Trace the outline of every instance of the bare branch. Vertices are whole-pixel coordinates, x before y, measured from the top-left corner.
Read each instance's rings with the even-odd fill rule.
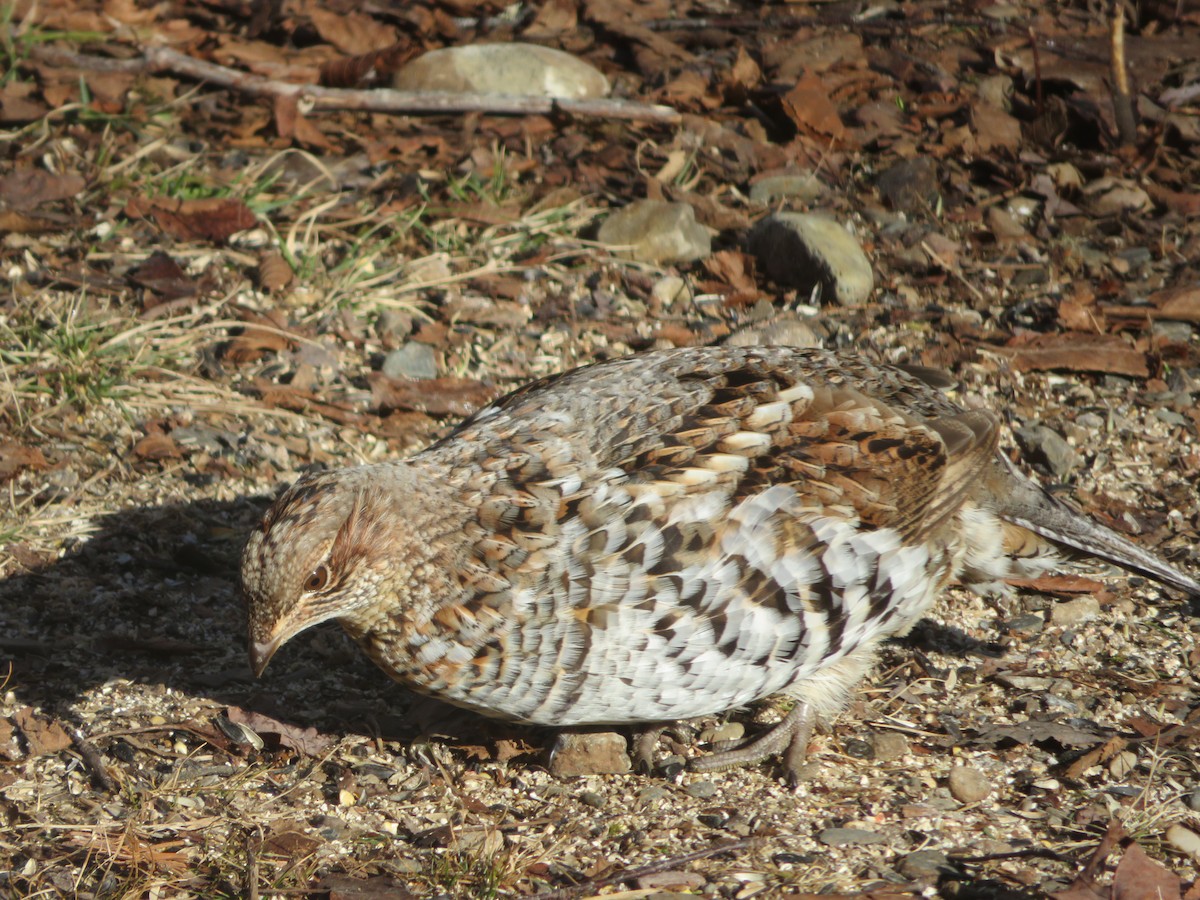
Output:
[[[620,120],[678,123],[681,119],[680,113],[671,107],[614,99],[577,100],[537,96],[378,89],[360,90],[322,87],[317,85],[282,82],[211,63],[165,47],[147,47],[140,57],[122,60],[73,53],[43,46],[36,51],[37,58],[59,65],[98,71],[169,73],[257,97],[294,98],[304,113],[321,110],[353,110],[414,115],[427,115],[475,112],[497,115],[562,115]]]

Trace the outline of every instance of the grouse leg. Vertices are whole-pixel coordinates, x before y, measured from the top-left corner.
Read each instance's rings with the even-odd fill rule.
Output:
[[[798,771],[805,758],[807,746],[818,717],[810,704],[802,701],[793,708],[784,719],[760,737],[740,748],[715,753],[689,761],[689,770],[699,772],[710,772],[757,763],[772,755],[782,754],[785,771],[790,781],[796,782]]]

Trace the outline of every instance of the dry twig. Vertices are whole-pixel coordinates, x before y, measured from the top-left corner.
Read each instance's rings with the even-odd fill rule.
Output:
[[[116,60],[45,47],[36,52],[37,58],[52,64],[88,70],[132,73],[173,74],[237,91],[251,96],[295,100],[301,113],[324,110],[350,110],[417,115],[449,114],[475,112],[497,115],[562,115],[672,124],[679,122],[682,116],[673,108],[616,99],[576,100],[561,98],[483,93],[456,93],[429,91],[400,91],[389,89],[352,90],[278,81],[211,63],[165,47],[147,47],[140,56],[124,60]]]

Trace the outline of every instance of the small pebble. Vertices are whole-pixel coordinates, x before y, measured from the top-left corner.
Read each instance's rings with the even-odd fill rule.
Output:
[[[669,796],[670,791],[663,787],[658,785],[652,785],[645,788],[637,794],[637,798],[638,802],[643,805],[648,805]]]
[[[698,740],[708,743],[718,743],[739,741],[745,736],[745,726],[740,722],[723,722],[714,727],[702,729]]]
[[[957,766],[951,770],[948,779],[948,786],[952,797],[962,803],[974,803],[984,800],[991,792],[991,785],[986,776],[976,768],[968,766]]]
[[[1188,797],[1186,801],[1187,808],[1200,813],[1200,788],[1196,788]]]
[[[1044,629],[1045,622],[1042,616],[1035,613],[1028,613],[1016,617],[1007,623],[1007,627],[1009,631],[1017,634],[1036,634],[1040,632]]]
[[[410,341],[387,355],[382,365],[382,373],[390,378],[431,379],[437,377],[436,352],[432,346],[420,342]]]
[[[844,745],[844,751],[849,757],[860,759],[873,759],[875,755],[873,746],[870,742],[858,739],[852,739],[846,741]]]
[[[1051,621],[1054,625],[1066,628],[1074,627],[1092,620],[1100,615],[1100,606],[1098,601],[1094,596],[1088,595],[1056,604],[1051,607]]]
[[[705,799],[713,796],[716,792],[716,785],[709,781],[698,781],[687,785],[684,789],[689,796],[699,799]]]
[[[862,829],[844,828],[829,828],[822,831],[818,836],[818,840],[830,846],[847,846],[873,844],[885,842],[886,838],[877,833]]]
[[[584,791],[579,796],[579,800],[586,805],[598,809],[602,808],[607,804],[604,796],[597,792],[591,791]]]
[[[1172,846],[1196,860],[1200,861],[1200,834],[1179,823],[1170,826],[1166,833],[1167,840]]]
[[[628,755],[626,740],[622,735],[610,732],[560,734],[551,755],[549,770],[553,776],[562,777],[595,774],[625,774],[631,770],[632,764]]]
[[[1110,774],[1115,778],[1122,779],[1137,767],[1137,755],[1129,750],[1125,750],[1120,752],[1110,760],[1108,767]]]
[[[901,733],[888,731],[872,735],[869,740],[874,752],[874,759],[881,761],[886,761],[900,758],[909,752],[909,743]]]
[[[900,874],[910,879],[932,878],[941,875],[950,865],[949,858],[941,850],[919,850],[909,854],[902,859],[897,867]]]

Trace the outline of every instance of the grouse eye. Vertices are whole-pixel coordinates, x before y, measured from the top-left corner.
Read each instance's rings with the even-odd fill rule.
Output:
[[[319,591],[325,588],[328,584],[330,579],[328,568],[324,565],[320,565],[308,576],[305,582],[305,590],[312,592]]]

